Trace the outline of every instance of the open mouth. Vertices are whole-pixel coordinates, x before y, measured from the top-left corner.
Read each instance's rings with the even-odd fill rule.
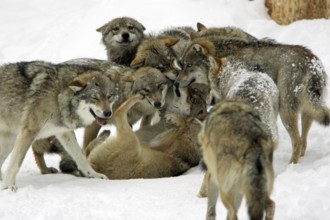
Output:
[[[107,124],[107,119],[106,118],[102,118],[97,116],[91,108],[90,111],[90,112],[93,116],[98,124],[102,126],[103,125]]]

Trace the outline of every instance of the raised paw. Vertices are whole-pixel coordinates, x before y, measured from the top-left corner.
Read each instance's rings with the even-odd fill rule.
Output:
[[[176,126],[179,126],[180,125],[180,121],[179,116],[173,113],[169,113],[171,114],[168,114],[165,116],[166,120],[167,123],[172,124]]]

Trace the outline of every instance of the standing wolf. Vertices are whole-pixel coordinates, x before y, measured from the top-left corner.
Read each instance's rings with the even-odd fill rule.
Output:
[[[138,47],[144,38],[144,33],[145,27],[141,23],[134,19],[129,17],[120,17],[112,20],[96,30],[102,33],[102,41],[106,48],[107,52],[108,60],[114,62],[118,64],[129,66],[135,55]]]
[[[7,64],[0,67],[0,134],[0,168],[11,151],[12,151],[10,163],[3,184],[3,188],[10,188],[15,191],[17,188],[15,184],[15,179],[24,158],[29,147],[35,140],[55,135],[60,142],[68,152],[75,160],[83,175],[89,177],[106,178],[105,176],[94,171],[87,161],[78,144],[73,130],[80,127],[84,127],[90,124],[95,120],[100,124],[105,124],[107,120],[112,114],[112,106],[115,100],[115,87],[111,80],[100,71],[86,66],[66,65],[57,65],[40,61],[33,62],[23,62]]]
[[[210,64],[207,60],[207,54],[211,54],[222,57],[226,56],[230,59],[236,60],[246,64],[252,69],[261,70],[267,74],[273,79],[279,90],[279,113],[283,123],[290,136],[293,150],[290,162],[297,163],[300,156],[304,156],[306,149],[308,132],[314,120],[323,125],[328,126],[330,122],[330,113],[329,108],[325,105],[326,81],[326,74],[323,66],[320,60],[309,50],[301,46],[289,45],[284,45],[268,41],[248,42],[226,41],[227,43],[219,44],[219,41],[216,48],[212,42],[202,38],[197,38],[187,47],[180,61],[182,69],[176,80],[176,86],[181,87],[186,87],[194,83],[209,84],[207,77]],[[298,126],[298,117],[301,112],[301,118],[302,132],[300,136]],[[200,47],[195,45],[202,45],[202,48],[208,48],[205,50],[199,50]]]
[[[269,198],[272,191],[274,179],[274,172],[272,164],[273,149],[274,149],[272,138],[265,127],[256,111],[249,105],[241,101],[233,100],[224,100],[215,105],[207,117],[203,128],[199,135],[200,141],[202,145],[204,159],[210,173],[210,179],[208,179],[208,192],[207,219],[215,219],[216,214],[215,210],[219,192],[222,201],[228,212],[227,219],[232,220],[237,219],[237,213],[243,196],[246,197],[248,212],[250,219],[262,220],[265,212],[267,220],[273,219],[275,208],[275,203]]]

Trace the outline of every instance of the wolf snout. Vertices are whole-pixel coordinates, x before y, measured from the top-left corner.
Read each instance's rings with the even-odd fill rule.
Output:
[[[158,109],[162,107],[162,103],[159,101],[155,101],[154,103],[154,107]]]
[[[128,32],[124,32],[123,34],[122,32],[122,38],[124,42],[128,42],[129,41],[129,37],[130,37]]]
[[[112,116],[112,111],[106,111],[102,113],[105,115],[104,116],[108,118]]]

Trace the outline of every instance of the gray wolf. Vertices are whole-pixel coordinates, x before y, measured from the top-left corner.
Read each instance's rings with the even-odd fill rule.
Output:
[[[172,157],[166,153],[152,149],[147,144],[140,142],[128,121],[127,116],[128,110],[137,103],[143,101],[144,96],[140,94],[130,96],[115,112],[113,118],[115,120],[117,135],[111,139],[108,139],[95,146],[87,146],[87,149],[91,149],[88,157],[88,161],[95,170],[106,175],[110,179],[150,178],[156,178],[174,176],[180,175],[190,168],[185,163],[174,157]]]
[[[149,67],[142,67],[135,70],[124,66],[113,66],[105,71],[106,73],[116,85],[118,95],[118,99],[112,108],[115,110],[127,99],[133,95],[138,94],[142,94],[145,98],[144,100],[138,103],[131,108],[128,113],[128,119],[130,124],[132,125],[142,118],[140,125],[142,127],[149,125],[156,113],[162,109],[166,103],[166,98],[169,85],[168,79],[157,69]],[[94,123],[85,129],[84,138],[84,148],[96,137],[101,127],[98,124]],[[114,120],[111,118],[108,122],[108,124],[112,124]]]
[[[32,143],[32,148],[36,163],[38,166],[42,174],[57,173],[58,171],[56,168],[52,167],[47,167],[44,157],[45,152],[46,153],[55,153],[59,155],[60,155],[61,159],[59,168],[63,173],[67,173],[72,174],[76,176],[82,176],[76,164],[72,158],[67,152],[56,138],[56,137],[52,136],[44,139],[35,140],[33,144]]]
[[[255,37],[239,28],[235,27],[218,27],[208,28],[204,25],[203,24],[198,22],[197,24],[197,28],[198,32],[197,32],[196,36],[206,38],[211,38],[230,39],[234,39],[243,41],[248,42],[255,42],[259,40]]]
[[[274,172],[272,164],[273,150],[274,148],[271,136],[267,131],[258,114],[250,105],[241,101],[233,100],[220,101],[220,102],[214,106],[204,122],[203,128],[199,135],[200,140],[202,145],[203,155],[209,173],[208,184],[208,197],[207,214],[206,219],[215,219],[216,216],[215,209],[219,193],[222,201],[228,212],[227,219],[233,220],[238,218],[236,214],[240,206],[243,196],[246,198],[248,210],[249,219],[263,219],[264,213],[267,219],[273,219],[275,208],[275,203],[271,200],[270,195],[272,191],[274,180]]]
[[[9,188],[15,191],[17,188],[15,184],[15,178],[27,151],[34,140],[55,136],[74,159],[83,175],[89,177],[106,178],[105,176],[94,171],[87,161],[78,144],[73,130],[80,127],[84,127],[91,124],[95,120],[100,124],[104,125],[108,118],[112,116],[112,106],[116,99],[116,93],[115,86],[110,79],[102,71],[86,66],[53,64],[40,61],[35,61],[31,62],[23,62],[7,64],[0,67],[0,95],[1,99],[0,110],[0,122],[1,134],[0,144],[1,148],[0,157],[0,168],[11,151],[11,157],[6,175],[3,184],[3,188]]]
[[[293,150],[290,162],[297,163],[300,157],[304,155],[307,147],[307,134],[314,120],[323,125],[328,126],[330,122],[330,114],[329,109],[326,105],[324,100],[326,91],[326,74],[323,66],[320,60],[309,50],[301,46],[280,44],[268,41],[248,42],[226,41],[228,43],[216,44],[224,47],[215,47],[213,43],[202,38],[196,38],[186,49],[179,63],[181,64],[182,70],[178,76],[175,83],[177,87],[185,87],[197,82],[208,85],[208,80],[205,74],[210,67],[205,54],[211,54],[216,57],[224,57],[244,63],[252,69],[260,70],[268,75],[273,79],[279,90],[279,114],[284,125],[290,136]],[[299,122],[298,117],[301,113],[301,121],[302,129],[300,134],[298,126]],[[205,48],[202,50],[198,49]]]
[[[136,133],[140,140],[147,140],[151,148],[157,150],[164,152],[185,162],[191,167],[197,166],[201,158],[201,152],[200,145],[197,138],[199,132],[201,128],[201,122],[205,118],[207,113],[206,104],[200,91],[196,88],[185,88],[184,91],[180,91],[182,95],[179,97],[183,101],[171,103],[174,106],[169,106],[163,118],[162,116],[157,124],[147,127],[139,129]],[[182,106],[189,106],[188,110]],[[149,140],[145,137],[149,135]],[[147,130],[149,133],[145,134]],[[141,137],[143,133],[143,139]]]
[[[102,41],[106,48],[108,60],[118,64],[129,66],[131,62],[135,56],[137,48],[144,38],[144,33],[145,27],[141,23],[134,19],[129,17],[119,17],[110,21],[96,30],[102,34]]]
[[[209,58],[211,68],[208,74],[212,96],[215,99],[214,104],[221,100],[228,99],[233,99],[242,100],[250,104],[256,110],[265,126],[271,135],[276,147],[277,146],[278,140],[277,118],[279,105],[279,91],[273,80],[266,74],[255,70],[251,70],[243,63],[233,60],[227,60],[226,58],[218,59],[211,56]]]
[[[135,68],[143,66],[148,66],[153,67],[158,69],[170,79],[175,80],[177,74],[175,71],[175,60],[180,57],[186,46],[191,39],[191,33],[196,32],[195,30],[189,27],[172,27],[166,29],[162,31],[157,35],[151,35],[141,43],[139,47],[135,57],[131,63],[131,67]]]

